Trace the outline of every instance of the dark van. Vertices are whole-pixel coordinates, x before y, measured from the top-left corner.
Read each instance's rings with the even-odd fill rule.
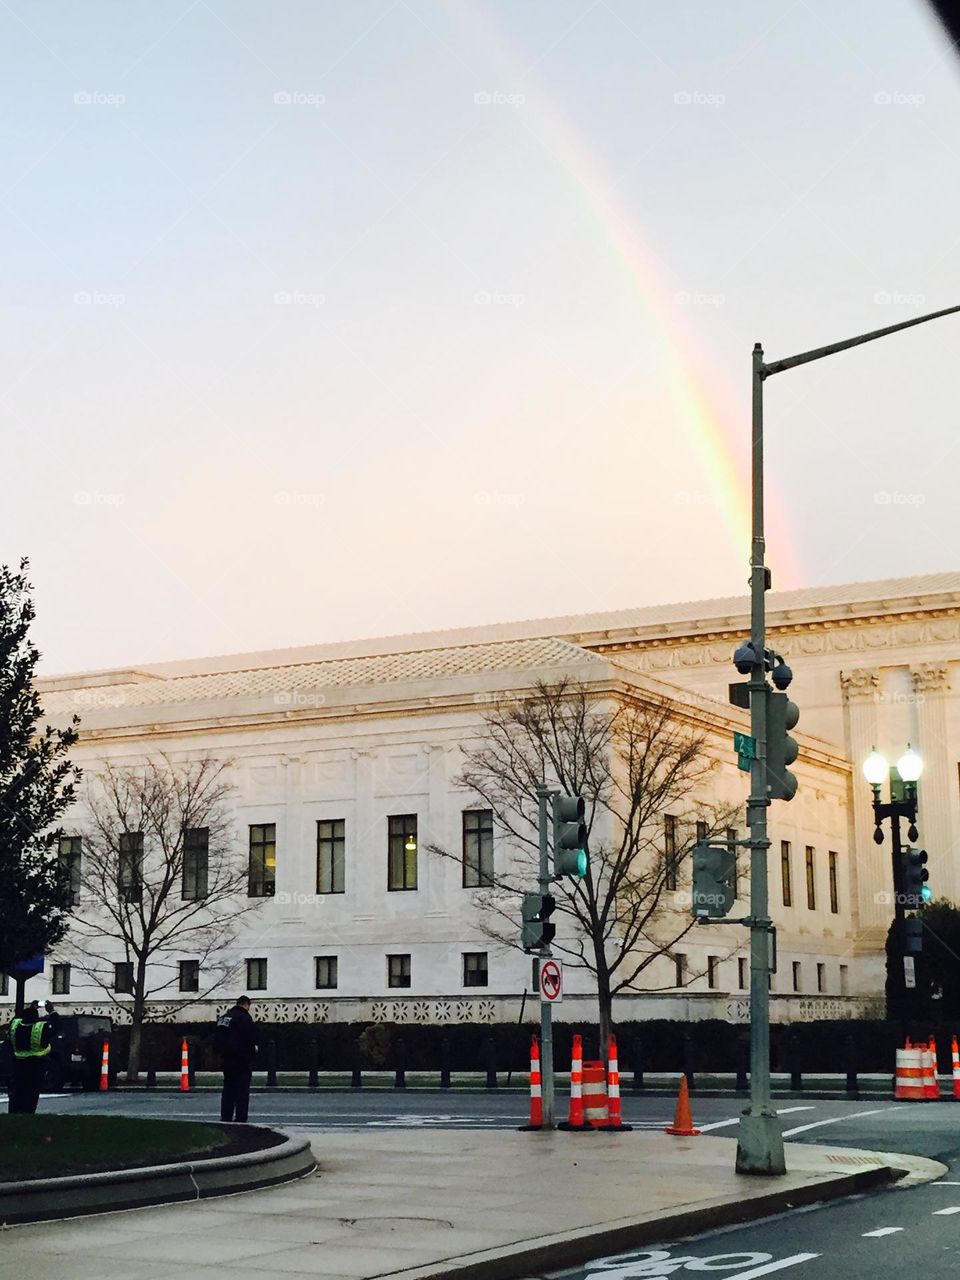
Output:
[[[75,1015],[60,1015],[58,1031],[46,1062],[43,1090],[49,1092],[58,1091],[67,1085],[78,1085],[85,1090],[96,1090],[99,1086],[103,1041],[111,1036],[112,1022],[109,1017],[79,1014]],[[8,1087],[11,1072],[12,1054],[9,1039],[6,1035],[0,1046],[0,1084]],[[111,1085],[115,1080],[117,1067],[111,1060],[110,1069]]]

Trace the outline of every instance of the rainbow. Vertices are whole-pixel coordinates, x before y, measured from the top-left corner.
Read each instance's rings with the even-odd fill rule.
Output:
[[[745,563],[749,561],[751,508],[748,423],[750,350],[745,348],[742,370],[743,399],[737,403],[726,379],[714,370],[682,320],[675,285],[670,284],[653,249],[645,241],[607,174],[602,171],[583,135],[555,101],[538,89],[535,100],[537,117],[554,158],[574,184],[574,190],[633,286],[634,294],[665,337],[664,349],[673,411],[718,499],[718,503],[735,554]],[[445,0],[446,8],[470,35],[503,69],[506,84],[531,83],[532,76],[480,0]],[[767,480],[767,542],[773,544],[777,585],[780,589],[805,581],[792,537],[787,536],[775,490]]]

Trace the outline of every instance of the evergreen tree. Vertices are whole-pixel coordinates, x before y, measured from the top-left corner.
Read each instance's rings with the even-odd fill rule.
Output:
[[[72,902],[71,891],[60,868],[58,819],[75,798],[74,783],[80,777],[67,755],[77,738],[75,728],[38,727],[44,713],[33,680],[39,652],[28,636],[35,614],[28,577],[28,560],[23,559],[17,571],[0,566],[0,971],[9,972],[19,963],[54,946],[65,934]]]

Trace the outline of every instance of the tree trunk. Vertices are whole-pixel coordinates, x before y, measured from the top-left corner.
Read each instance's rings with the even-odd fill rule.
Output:
[[[131,1026],[130,1031],[128,1061],[126,1075],[127,1083],[137,1083],[139,1079],[143,1026],[145,1011],[145,997],[143,989],[143,981],[144,975],[138,973],[131,1013]]]
[[[597,963],[597,982],[599,1025],[599,1058],[606,1062],[609,1046],[610,1037],[613,1031],[612,1008],[612,999],[610,985],[610,974],[606,964]]]

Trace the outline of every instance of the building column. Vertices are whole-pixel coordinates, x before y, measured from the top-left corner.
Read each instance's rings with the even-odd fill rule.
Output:
[[[849,842],[851,869],[851,900],[855,907],[855,925],[861,945],[882,946],[892,915],[889,896],[892,892],[889,839],[879,847],[873,840],[874,824],[871,789],[862,776],[862,764],[878,741],[878,706],[879,673],[876,669],[863,668],[840,672],[848,756],[851,762],[852,818]]]
[[[957,874],[955,800],[953,765],[948,746],[947,721],[947,698],[950,691],[949,666],[945,663],[923,663],[911,669],[917,709],[918,740],[915,744],[923,759],[923,771],[918,786],[918,827],[920,831],[920,845],[928,850],[931,887],[935,898],[945,897],[955,903],[960,901],[960,881]]]

